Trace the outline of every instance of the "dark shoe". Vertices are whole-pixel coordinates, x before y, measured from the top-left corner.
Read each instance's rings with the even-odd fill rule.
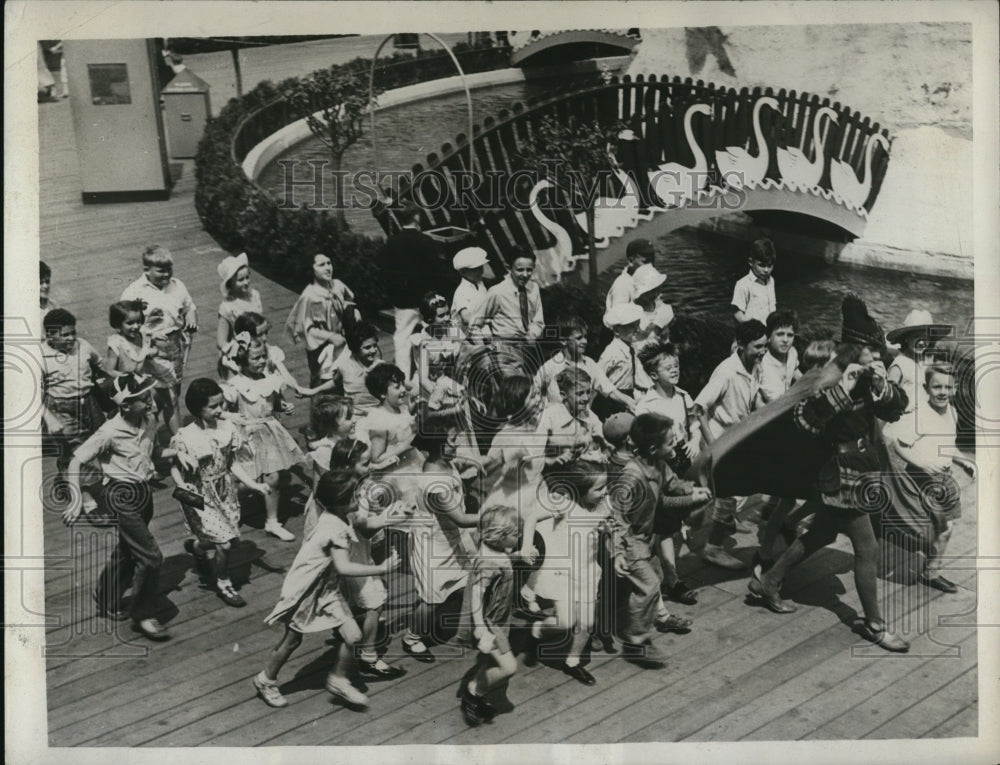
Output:
[[[659,632],[667,633],[671,632],[678,633],[689,633],[694,622],[690,619],[671,614],[663,619],[657,619],[653,624]]]
[[[581,665],[571,666],[563,664],[560,669],[565,673],[582,684],[588,686],[592,686],[596,684],[596,678]]]
[[[649,643],[640,644],[623,642],[622,649],[624,659],[644,669],[659,669],[663,668],[665,664],[659,652]]]
[[[99,599],[97,592],[95,590],[91,595],[92,599],[96,606],[96,616],[115,621],[122,621],[128,618],[128,612],[120,609],[116,610],[109,610],[104,607]]]
[[[762,582],[756,579],[751,579],[749,583],[748,588],[751,594],[762,601],[765,606],[774,613],[781,614],[786,614],[795,612],[798,608],[783,600],[777,593],[768,591],[764,586]]]
[[[888,632],[884,625],[876,629],[870,626],[866,621],[862,621],[856,631],[865,639],[889,651],[903,653],[908,652],[909,648],[909,643],[901,638],[892,633]]]
[[[217,593],[219,597],[223,602],[232,607],[242,608],[247,605],[246,601],[237,593],[231,584],[226,585],[217,585]]]
[[[925,572],[918,577],[919,582],[927,586],[945,593],[952,594],[958,592],[958,587],[951,581],[940,575],[932,577]]]
[[[471,727],[476,727],[483,723],[486,719],[482,705],[480,703],[480,699],[471,693],[466,686],[461,689],[461,710],[464,721]]]
[[[423,663],[433,663],[436,659],[421,641],[418,645],[423,646],[424,650],[419,652],[416,649],[404,640],[400,642],[403,652],[414,658],[416,660]]]
[[[687,605],[693,605],[697,604],[697,593],[686,583],[682,581],[677,581],[668,591],[668,597],[675,602]]]
[[[382,661],[370,662],[363,660],[358,660],[358,668],[361,673],[375,679],[388,680],[398,679],[406,674],[406,670],[403,668],[386,664]]]
[[[158,642],[162,642],[170,639],[170,635],[162,625],[154,618],[149,618],[136,621],[133,628],[149,639]]]
[[[773,561],[764,559],[758,550],[754,554],[752,562],[752,578],[760,582],[761,577],[773,566]]]

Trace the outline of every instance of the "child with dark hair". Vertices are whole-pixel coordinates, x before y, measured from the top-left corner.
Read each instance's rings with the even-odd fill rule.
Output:
[[[536,263],[536,254],[528,247],[516,247],[507,258],[509,270],[507,276],[500,282],[489,288],[484,304],[473,322],[473,328],[488,327],[495,342],[508,350],[511,355],[520,358],[529,374],[533,374],[538,365],[536,342],[542,337],[545,323],[539,286],[533,279]]]
[[[176,434],[180,426],[180,416],[175,391],[178,382],[173,364],[167,360],[160,357],[159,352],[151,342],[149,336],[143,329],[145,320],[144,307],[140,300],[116,302],[109,307],[109,324],[116,333],[108,337],[106,362],[108,369],[114,373],[137,373],[152,376],[156,381],[154,392],[154,401],[162,413],[164,421],[172,434]]]
[[[323,511],[315,527],[305,539],[284,580],[279,601],[265,620],[267,624],[282,623],[285,629],[282,639],[272,652],[265,666],[253,681],[258,694],[271,707],[285,707],[288,702],[278,688],[277,675],[293,653],[301,644],[303,633],[337,629],[341,639],[334,665],[326,680],[326,690],[353,707],[367,707],[368,698],[351,683],[350,675],[355,663],[355,647],[363,637],[342,591],[343,577],[379,577],[397,569],[401,560],[394,549],[381,565],[357,563],[350,559],[350,549],[355,536],[350,525],[350,514],[357,510],[358,477],[349,470],[324,475],[317,488],[316,499]]]
[[[224,407],[223,391],[215,381],[200,377],[190,384],[185,395],[185,405],[194,418],[192,423],[180,429],[170,443],[176,453],[171,471],[175,485],[201,500],[191,504],[179,497],[188,530],[195,536],[185,541],[184,548],[195,559],[202,571],[208,570],[208,551],[215,550],[211,568],[219,597],[229,606],[242,607],[247,604],[236,591],[229,575],[229,552],[240,535],[240,509],[234,477],[251,490],[266,495],[271,492],[271,487],[250,477],[237,459],[238,452],[246,448],[238,428],[222,418]]]
[[[41,316],[43,317],[49,311],[59,307],[50,299],[51,277],[51,269],[44,261],[40,261],[39,266],[39,300]]]
[[[325,356],[318,376],[324,381],[340,378],[344,395],[351,397],[357,417],[363,417],[379,404],[378,399],[369,392],[365,383],[367,374],[378,364],[383,363],[378,342],[379,332],[375,326],[362,321],[346,332],[347,350],[335,358]]]
[[[662,572],[656,549],[655,523],[657,514],[665,508],[690,508],[712,499],[709,490],[678,478],[669,467],[674,445],[673,424],[670,419],[656,414],[643,414],[636,417],[631,426],[629,436],[634,446],[635,456],[622,470],[608,491],[614,534],[614,565],[616,573],[628,582],[627,620],[622,634],[623,648],[628,659],[642,666],[651,668],[662,666],[662,661],[651,642],[660,596]]]
[[[380,403],[356,423],[356,437],[371,444],[373,471],[397,470],[419,471],[419,454],[412,446],[415,435],[415,422],[407,407],[407,390],[402,369],[392,364],[377,364],[366,376],[365,382],[368,392]]]
[[[754,318],[736,326],[736,347],[733,353],[717,366],[706,385],[694,400],[698,417],[704,417],[707,423],[707,432],[703,429],[702,436],[709,443],[719,437],[725,429],[749,417],[759,397],[760,379],[760,361],[766,350],[767,339],[765,326]],[[754,527],[739,520],[736,513],[743,498],[731,497],[718,497],[715,502],[708,541],[703,549],[702,557],[706,562],[731,570],[741,570],[744,566],[743,562],[725,550],[722,545],[731,532],[750,533]]]
[[[43,319],[44,341],[41,351],[42,426],[44,436],[54,442],[58,450],[56,465],[60,477],[65,473],[74,449],[86,440],[106,419],[95,396],[95,378],[109,376],[99,353],[86,341],[77,337],[75,316],[65,309],[55,308],[47,313]],[[96,471],[88,470],[83,478],[83,486],[89,486],[97,477]],[[87,511],[93,509],[96,505],[89,492],[82,497]]]
[[[774,280],[772,274],[776,257],[775,249],[771,240],[764,238],[753,242],[748,260],[750,272],[735,284],[731,306],[735,312],[735,320],[740,323],[755,319],[763,323],[772,312],[777,309]]]
[[[795,336],[798,330],[798,318],[793,310],[779,310],[771,313],[767,318],[765,326],[768,339],[766,351],[760,362],[761,373],[760,396],[762,404],[769,403],[785,393],[801,375],[799,368],[799,357],[794,345]]]
[[[510,679],[516,673],[517,665],[508,637],[513,597],[513,573],[510,554],[517,542],[519,531],[518,511],[513,507],[493,505],[485,508],[478,519],[479,546],[473,558],[462,605],[462,620],[459,631],[466,642],[473,643],[479,651],[474,667],[464,675],[457,693],[460,698],[463,718],[468,725],[477,726],[492,719],[498,712],[486,699],[487,693]]]

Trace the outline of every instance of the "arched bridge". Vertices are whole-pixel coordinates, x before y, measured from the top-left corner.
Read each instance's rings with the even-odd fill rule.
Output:
[[[564,51],[576,48],[602,51],[599,55],[619,55],[629,53],[641,41],[637,30],[613,29],[591,30],[563,30],[533,34],[520,32],[510,39],[512,50],[510,61],[511,66],[522,66],[543,60],[545,52],[557,48]]]
[[[470,151],[464,133],[413,168],[412,182],[399,188],[399,198],[412,201],[425,212],[424,226],[454,240],[464,238],[485,248],[496,261],[514,246],[531,247],[548,267],[547,281],[555,281],[587,255],[587,238],[582,211],[569,209],[548,198],[545,183],[518,172],[517,157],[533,126],[547,115],[618,126],[617,146],[609,147],[608,170],[595,215],[599,248],[640,235],[655,236],[702,219],[739,211],[773,210],[794,212],[827,221],[854,237],[861,236],[887,169],[891,142],[887,132],[850,108],[807,93],[720,87],[687,78],[628,77],[502,111],[475,128],[472,144],[476,171],[469,174]],[[383,206],[373,211],[388,234],[398,227],[392,211]]]

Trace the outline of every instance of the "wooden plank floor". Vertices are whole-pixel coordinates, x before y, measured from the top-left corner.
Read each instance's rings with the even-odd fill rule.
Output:
[[[949,597],[887,579],[881,582],[886,611],[907,628],[911,654],[889,655],[857,639],[846,625],[860,612],[843,540],[802,567],[788,583],[788,593],[801,609],[784,618],[744,603],[745,579],[703,567],[688,553],[681,560],[682,574],[701,587],[699,605],[676,609],[696,621],[692,634],[657,637],[670,662],[664,671],[643,671],[613,656],[595,653],[591,668],[599,683],[588,689],[545,665],[522,666],[507,692],[514,709],[486,727],[468,730],[461,720],[453,690],[471,660],[449,645],[436,649],[441,659],[432,666],[398,658],[409,674],[395,683],[370,683],[371,709],[360,714],[331,703],[322,685],[333,654],[321,635],[308,635],[280,678],[291,703],[287,710],[273,711],[254,696],[251,680],[280,634],[262,624],[280,590],[281,576],[246,564],[241,567],[247,609],[229,609],[200,584],[182,547],[185,530],[169,484],[156,492],[153,530],[164,552],[162,616],[174,639],[152,646],[127,627],[96,619],[88,595],[114,540],[104,532],[84,527],[65,529],[54,506],[45,506],[47,641],[47,696],[50,746],[124,746],[495,743],[783,740],[974,736],[977,732],[977,636],[973,617],[944,618],[975,613],[977,580],[973,565],[955,570],[960,593]],[[40,105],[42,258],[54,269],[53,298],[78,315],[80,335],[101,349],[108,334],[106,308],[140,272],[139,252],[155,240],[174,251],[177,276],[187,283],[199,308],[201,329],[190,358],[189,377],[214,375],[215,309],[219,300],[215,267],[222,254],[202,229],[193,208],[193,168],[187,163],[168,202],[84,207],[81,203],[68,103]],[[275,563],[288,564],[298,548],[263,535],[261,511],[247,512],[240,554],[245,561],[263,549]],[[966,480],[963,513],[949,552],[970,562],[976,553],[976,487]],[[255,274],[271,323],[280,327],[295,295]],[[294,482],[283,505],[292,531],[301,532],[302,487]],[[305,377],[304,353],[287,346],[292,373]],[[755,540],[742,535],[736,553],[749,562]],[[288,423],[293,434],[304,421],[305,406]]]

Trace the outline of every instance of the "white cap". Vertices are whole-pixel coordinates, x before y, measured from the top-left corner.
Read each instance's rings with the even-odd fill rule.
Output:
[[[616,326],[626,326],[640,321],[643,315],[642,309],[637,305],[633,303],[621,303],[615,305],[608,309],[604,317],[604,322],[607,327],[612,328]]]
[[[468,247],[459,251],[453,258],[453,266],[455,270],[468,269],[484,266],[488,261],[488,257],[486,251],[479,247]]]
[[[639,296],[662,285],[666,280],[666,275],[657,270],[652,264],[648,263],[638,267],[632,277],[634,291],[634,295]]]

